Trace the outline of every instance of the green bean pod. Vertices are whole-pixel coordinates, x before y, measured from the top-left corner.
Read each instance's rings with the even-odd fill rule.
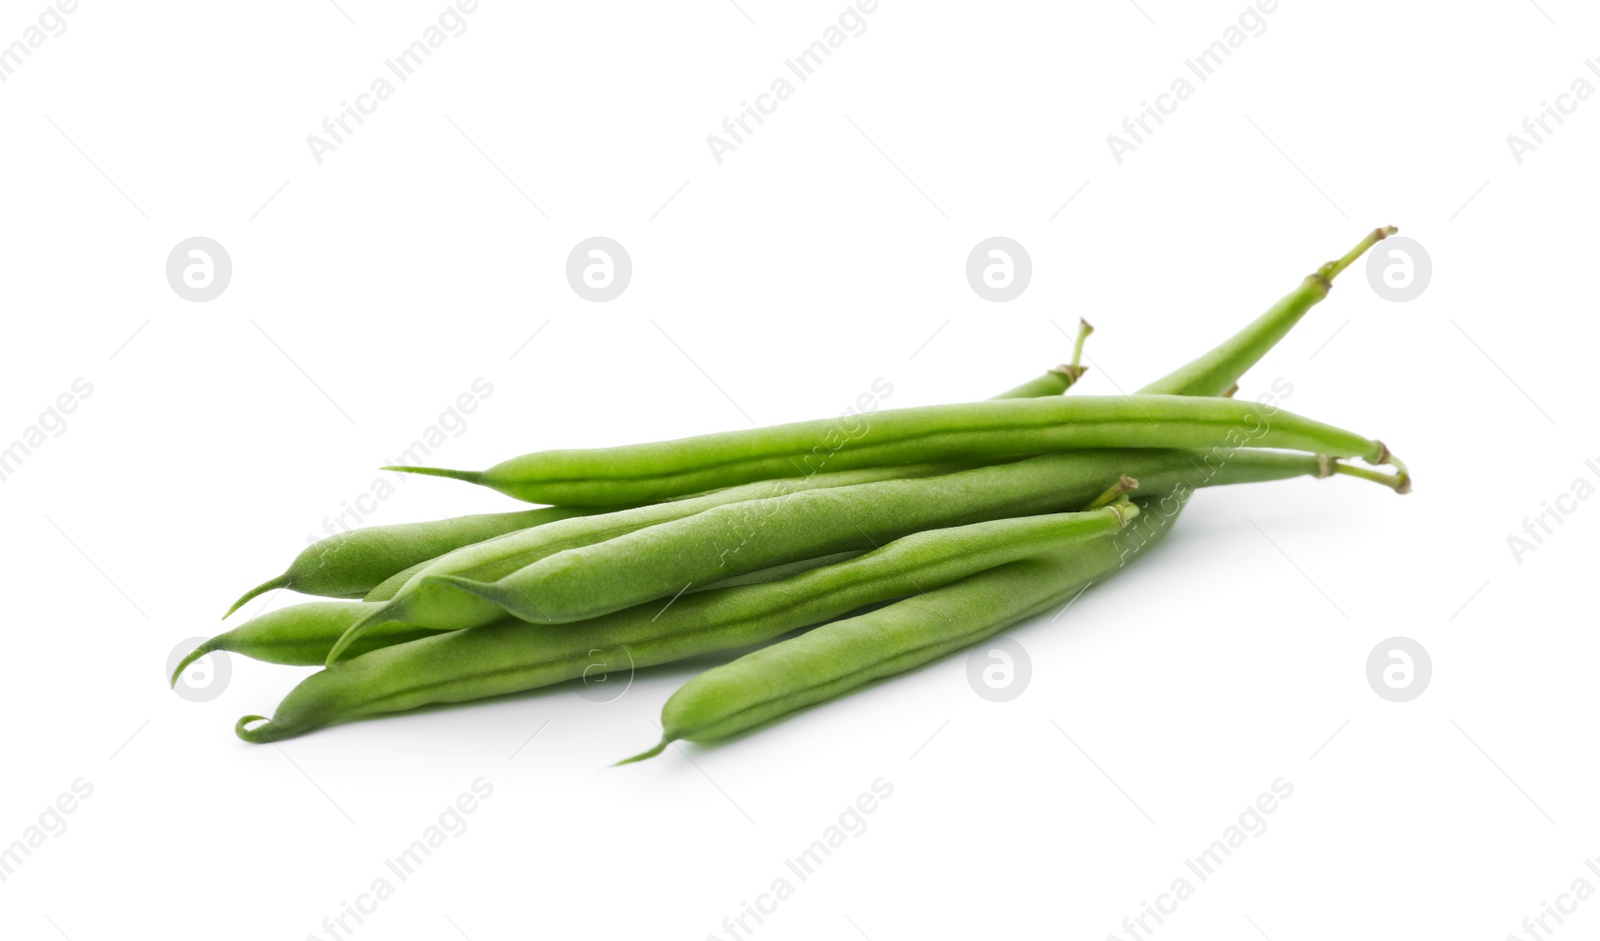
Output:
[[[902,673],[979,642],[1007,627],[1066,603],[1088,586],[1114,574],[1130,560],[1165,535],[1183,502],[1168,497],[1133,501],[1153,523],[997,567],[852,618],[827,624],[699,674],[671,696],[662,710],[663,739],[652,749],[619,763],[624,764],[652,757],[676,740],[708,742],[734,735],[851,691],[880,678]]]
[[[359,606],[351,603],[322,601],[303,603],[268,612],[204,642],[182,660],[172,674],[171,682],[174,686],[183,670],[196,660],[212,652],[227,651],[270,663],[297,666],[321,665],[342,633],[365,613]],[[351,656],[358,656],[373,650],[439,634],[434,630],[391,621],[377,625],[362,635],[359,643],[351,648]]]
[[[339,598],[360,598],[396,572],[456,549],[511,532],[601,511],[592,508],[548,507],[508,513],[471,515],[431,521],[362,528],[325,537],[299,553],[284,572],[245,593],[229,609],[224,619],[256,596],[281,587],[308,594]]]
[[[1039,398],[1060,395],[1077,382],[1086,371],[1086,367],[1064,364],[1047,371],[1040,376],[997,395],[991,397],[992,400],[999,400],[1021,398]]]
[[[305,680],[284,699],[267,725],[245,729],[260,716],[241,719],[237,732],[248,741],[263,742],[300,733],[336,721],[408,709],[429,703],[458,702],[536,688],[587,675],[627,671],[715,651],[744,647],[877,603],[935,588],[985,569],[1117,532],[1139,513],[1126,500],[1093,511],[1001,520],[913,534],[866,554],[768,583],[739,585],[686,595],[661,611],[653,604],[570,625],[552,626],[506,621],[386,648],[340,663]]]
[[[804,422],[614,448],[545,451],[510,459],[481,473],[416,467],[390,469],[456,478],[485,485],[519,499],[568,505],[639,504],[672,496],[804,472],[825,472],[934,460],[963,460],[975,463],[1044,452],[1092,448],[1207,448],[1223,443],[1231,434],[1249,434],[1256,446],[1292,449],[1381,463],[1390,455],[1381,443],[1280,409],[1269,415],[1257,403],[1171,395],[1139,395],[1007,399],[884,411],[855,418],[851,429],[840,419]]]
[[[828,625],[701,674],[673,695],[663,710],[664,739],[656,747],[628,761],[652,757],[674,739],[705,741],[727,737],[960,649],[1064,602],[1097,580],[1109,577],[1164,536],[1194,490],[1180,483],[1160,502],[1135,501],[1148,509],[1135,527],[1115,537],[975,574],[961,581],[856,618]],[[1343,258],[1324,266],[1294,293],[1217,348],[1140,390],[1147,393],[1211,396],[1224,394],[1319,301],[1335,276],[1379,240],[1396,231],[1391,227],[1377,230]],[[1402,494],[1410,490],[1409,473],[1396,461],[1400,474],[1389,476],[1327,462],[1323,471],[1341,472],[1386,484]]]
[[[359,603],[366,616],[346,633],[346,640],[333,648],[327,662],[331,665],[344,651],[344,645],[364,631],[366,624],[395,619],[439,629],[461,629],[489,624],[505,615],[494,603],[430,578],[447,574],[475,580],[492,581],[558,552],[595,543],[693,515],[720,506],[762,498],[951,471],[957,464],[929,464],[863,469],[857,471],[759,482],[697,496],[554,523],[542,527],[511,533],[443,555],[418,571],[391,599],[378,603]]]
[[[390,576],[363,596],[360,600],[367,602],[377,602],[386,601],[395,597],[403,586],[415,575],[428,565],[435,561],[435,557],[418,562]]]
[[[1079,319],[1080,328],[1074,343],[1074,354],[1070,363],[1056,366],[1041,376],[992,397],[993,399],[1029,398],[1061,395],[1082,378],[1088,367],[1080,366],[1085,342],[1094,331],[1094,327],[1085,320]]]
[[[1143,394],[1180,394],[1198,396],[1221,396],[1273,347],[1285,337],[1310,309],[1328,296],[1335,277],[1377,243],[1398,231],[1394,226],[1386,226],[1374,230],[1349,252],[1338,260],[1329,262],[1304,279],[1300,286],[1277,302],[1253,322],[1207,353],[1138,391]]]
[[[919,530],[1017,516],[1083,508],[1104,490],[1106,482],[1126,472],[1158,492],[1209,468],[1208,485],[1250,482],[1319,472],[1316,455],[1242,449],[1221,454],[1154,449],[1108,449],[1045,455],[1011,464],[978,468],[941,476],[840,487],[730,505],[549,556],[491,582],[461,576],[420,574],[417,584],[456,589],[495,604],[494,618],[506,613],[532,623],[560,623],[580,620],[683,592],[686,588],[775,564],[853,549],[868,549]],[[393,608],[379,615],[431,628],[450,624],[418,618],[397,598]],[[347,636],[360,636],[359,624]]]
[[[412,574],[431,561],[448,552],[501,535],[559,520],[605,512],[594,508],[550,507],[509,513],[475,515],[423,522],[364,528],[330,536],[303,550],[283,573],[249,591],[229,608],[225,618],[250,600],[271,589],[286,588],[307,594],[375,601],[390,599]],[[1084,368],[1065,364],[994,398],[1011,398],[1059,395],[1080,376]]]

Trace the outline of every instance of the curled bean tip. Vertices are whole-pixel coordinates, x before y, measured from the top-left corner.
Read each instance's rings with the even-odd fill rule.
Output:
[[[245,604],[254,598],[266,592],[276,589],[290,587],[291,575],[286,572],[267,581],[245,593],[227,611],[221,619],[225,620]]]
[[[653,748],[634,756],[616,762],[612,767],[616,767],[645,760],[661,754],[673,739],[669,736],[664,736]]]
[[[170,678],[169,687],[174,688],[183,671],[190,665],[213,650],[210,641],[197,647],[183,658],[174,670]]]
[[[266,731],[271,724],[265,716],[255,715],[248,715],[240,718],[236,724],[235,730],[238,737],[248,742],[259,744],[271,742],[272,738]],[[251,729],[245,729],[246,724],[258,721],[268,722],[267,724]]]

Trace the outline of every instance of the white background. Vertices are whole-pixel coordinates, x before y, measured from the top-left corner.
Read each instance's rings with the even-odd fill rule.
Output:
[[[916,5],[890,0],[720,166],[704,141],[838,17],[844,2],[520,5],[490,0],[319,167],[305,141],[437,18],[443,3],[306,0],[286,6],[85,3],[0,86],[4,367],[0,372],[0,443],[10,442],[80,376],[94,387],[67,424],[0,485],[6,615],[0,843],[16,839],[80,776],[94,792],[0,887],[0,933],[7,938],[329,938],[323,926],[478,777],[495,788],[460,833],[345,938],[730,937],[722,923],[787,874],[795,892],[745,938],[1114,937],[1277,777],[1295,789],[1256,835],[1154,931],[1157,938],[1504,938],[1568,888],[1600,848],[1593,775],[1594,577],[1600,501],[1587,501],[1519,565],[1506,540],[1600,459],[1592,402],[1597,103],[1587,101],[1518,165],[1505,140],[1599,56],[1600,14],[1578,1],[1285,3],[1120,166],[1105,142],[1245,10],[1244,0]],[[974,696],[960,655],[723,747],[674,749],[643,766],[599,769],[652,743],[661,702],[704,663],[642,673],[618,702],[592,704],[565,687],[481,705],[340,726],[264,748],[232,736],[237,716],[268,711],[308,671],[233,659],[231,685],[203,705],[169,693],[161,674],[175,644],[215,630],[226,602],[282,565],[479,376],[494,392],[435,458],[470,468],[536,448],[616,444],[836,414],[883,376],[898,407],[985,397],[1064,359],[1079,315],[1097,324],[1084,392],[1132,390],[1223,338],[1373,226],[1394,223],[1428,249],[1434,280],[1416,301],[1385,302],[1358,267],[1245,382],[1245,396],[1287,379],[1289,408],[1382,438],[1411,461],[1418,487],[1405,499],[1348,478],[1201,493],[1159,556],[1083,598],[1062,619],[1009,631],[1032,655],[1032,685],[1007,705]],[[581,300],[563,276],[568,251],[592,234],[618,239],[633,257],[633,283],[609,304]],[[373,524],[515,508],[494,492],[415,478],[379,506]],[[195,234],[217,239],[233,257],[232,284],[208,304],[180,299],[163,274],[172,246]],[[993,234],[1027,246],[1035,276],[1016,301],[982,301],[963,278],[967,252]],[[1432,653],[1432,685],[1400,706],[1367,687],[1367,654],[1395,634],[1415,638]],[[894,791],[813,877],[800,883],[783,867],[879,777]],[[44,0],[0,7],[0,43],[22,37]],[[1558,932],[1576,937],[1600,931],[1600,901],[1585,902]]]

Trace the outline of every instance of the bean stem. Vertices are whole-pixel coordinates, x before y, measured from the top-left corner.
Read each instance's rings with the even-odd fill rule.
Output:
[[[1344,256],[1321,266],[1316,272],[1306,277],[1298,288],[1285,296],[1249,325],[1207,353],[1139,390],[1143,393],[1184,394],[1202,396],[1220,396],[1287,334],[1309,310],[1327,296],[1336,277],[1376,243],[1398,231],[1394,226],[1374,229]]]
[[[1085,320],[1080,320],[1080,330],[1074,342],[1074,350],[1071,362],[1054,367],[1041,376],[993,397],[992,400],[1044,397],[1060,395],[1082,378],[1088,368],[1080,365],[1084,343],[1094,328]]]
[[[1119,477],[1118,481],[1088,505],[1085,509],[1095,509],[1109,505],[1136,489],[1139,485],[1139,480],[1124,474]]]
[[[1411,479],[1408,473],[1404,471],[1394,474],[1387,474],[1372,468],[1332,462],[1332,472],[1374,482],[1388,487],[1401,494],[1411,493]]]

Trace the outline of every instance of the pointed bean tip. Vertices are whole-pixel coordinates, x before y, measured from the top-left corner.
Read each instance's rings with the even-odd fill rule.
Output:
[[[184,657],[173,671],[169,679],[169,688],[175,689],[176,684],[184,669],[195,661],[209,652],[206,644],[202,644]]]
[[[344,631],[335,643],[324,661],[324,668],[332,668],[351,645],[371,627],[389,620],[398,620],[405,615],[405,604],[400,598],[386,602],[376,603],[374,608]]]
[[[653,747],[637,755],[616,762],[612,767],[617,767],[642,761],[660,755],[673,739],[669,736],[663,736],[661,740]]]
[[[441,468],[417,466],[384,466],[381,470],[427,476],[433,476],[459,480],[472,483],[479,483],[482,478],[481,472]]]
[[[292,576],[287,571],[277,576],[248,591],[237,600],[233,604],[222,617],[224,621],[246,603],[262,594],[275,589],[290,587]]]
[[[348,648],[360,634],[361,632],[358,625],[349,629],[338,639],[330,650],[323,664],[324,670],[334,667]]]

